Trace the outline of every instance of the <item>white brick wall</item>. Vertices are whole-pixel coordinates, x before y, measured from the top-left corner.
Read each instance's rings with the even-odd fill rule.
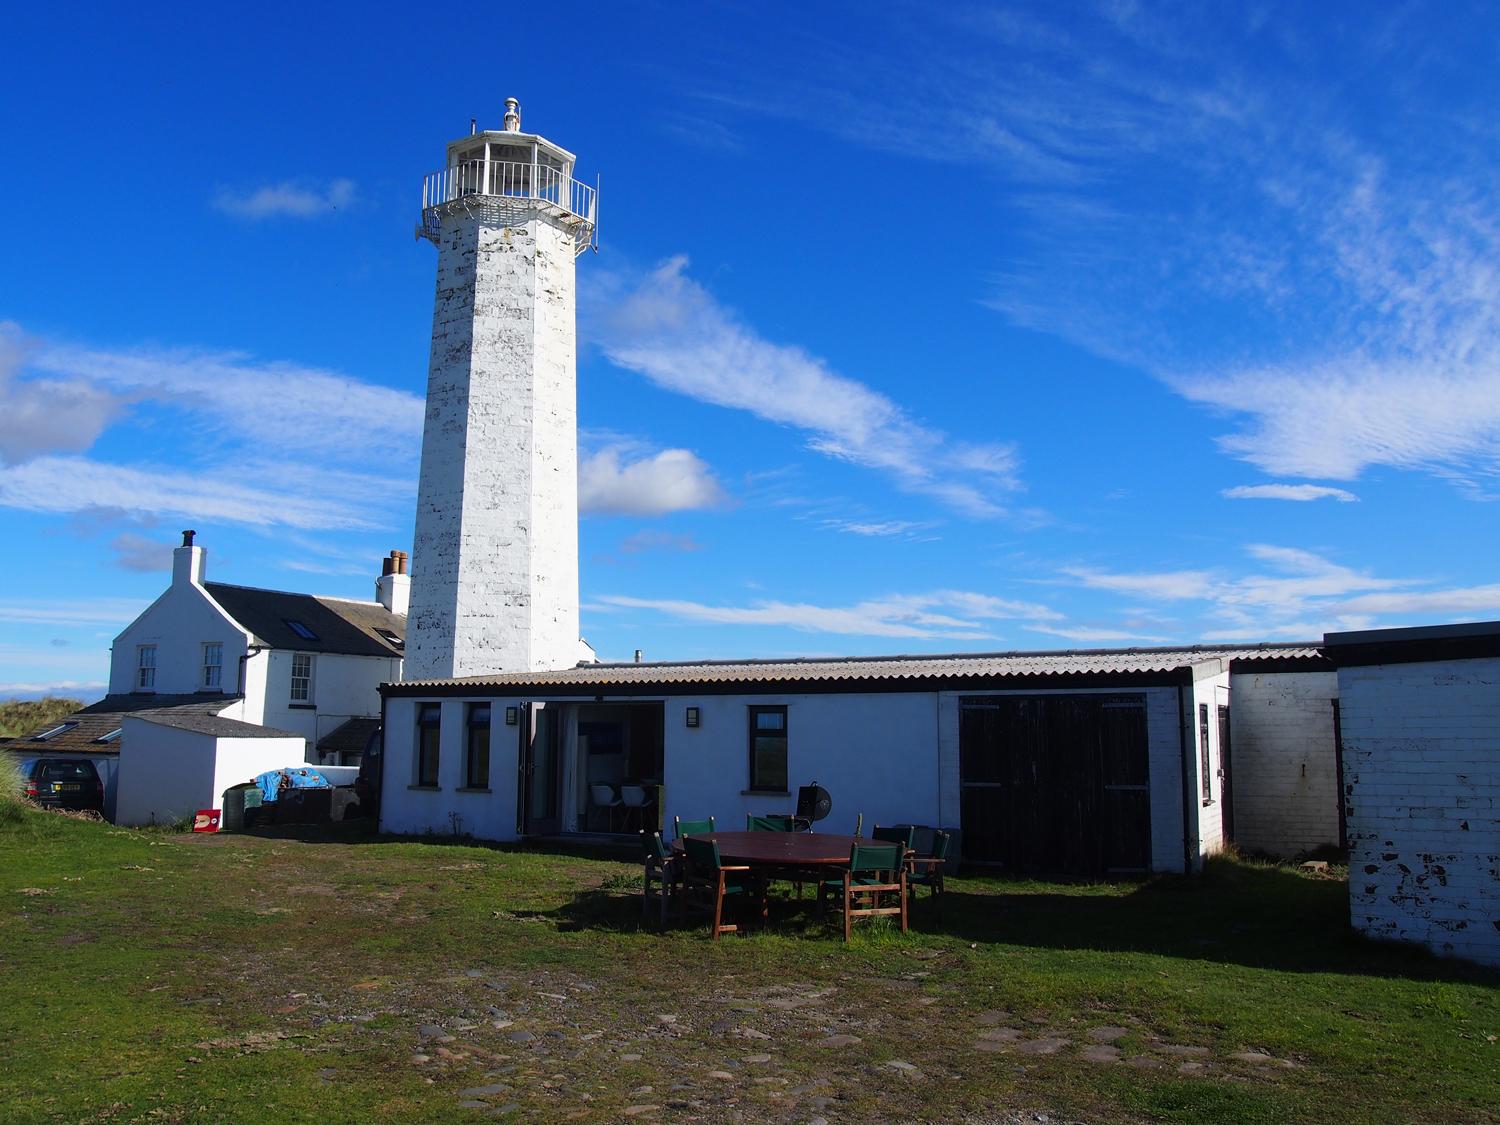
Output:
[[[504,226],[476,215],[451,214],[442,221],[413,557],[406,672],[408,679],[572,667],[578,655],[577,489],[574,260],[572,235],[540,210],[519,226]]]
[[[1286,858],[1338,843],[1338,784],[1332,701],[1338,694],[1337,672],[1326,671],[1232,674],[1231,761],[1235,842],[1244,849]]]
[[[1373,938],[1418,942],[1439,953],[1500,965],[1500,710],[1500,659],[1342,668],[1339,673],[1350,862],[1351,919],[1355,929]]]

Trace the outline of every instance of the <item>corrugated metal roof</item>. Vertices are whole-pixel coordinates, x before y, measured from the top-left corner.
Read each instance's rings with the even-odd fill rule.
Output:
[[[1213,661],[1320,660],[1321,652],[1314,644],[1266,645],[1234,647],[1200,646],[1152,649],[1082,650],[974,654],[918,655],[864,658],[593,664],[558,670],[404,682],[392,686],[401,690],[443,687],[608,687],[631,685],[692,685],[738,683],[769,683],[914,681],[1093,674],[1164,673]]]

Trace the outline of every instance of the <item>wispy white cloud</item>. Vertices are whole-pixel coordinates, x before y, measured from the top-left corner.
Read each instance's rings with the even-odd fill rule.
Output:
[[[579,465],[579,504],[581,513],[592,515],[660,515],[672,512],[716,507],[724,504],[727,498],[708,465],[689,450],[671,449],[639,455],[632,461],[630,448],[608,446],[582,458]]]
[[[1500,584],[1442,587],[1431,578],[1385,576],[1339,564],[1313,551],[1265,544],[1251,544],[1244,551],[1259,569],[1234,574],[1228,570],[1146,573],[1113,573],[1078,567],[1064,568],[1062,572],[1087,588],[1128,593],[1153,602],[1202,602],[1208,626],[1202,633],[1203,640],[1317,639],[1323,632],[1395,624],[1408,615],[1474,618],[1500,615]]]
[[[660,387],[720,406],[748,411],[761,419],[803,430],[811,448],[825,455],[887,473],[903,490],[931,496],[970,515],[991,516],[1002,512],[1009,494],[1018,487],[1018,459],[1013,445],[965,442],[920,423],[884,394],[832,370],[825,361],[793,345],[775,343],[760,336],[687,274],[687,258],[675,257],[636,279],[612,278],[600,283],[600,298],[599,343],[610,362],[646,376]]]
[[[0,602],[0,622],[16,624],[74,627],[91,626],[120,627],[134,620],[147,605],[145,600],[109,597],[79,597],[64,599],[16,599]]]
[[[1061,627],[1037,625],[1030,625],[1025,627],[1030,631],[1087,644],[1113,644],[1134,643],[1163,644],[1170,643],[1173,638],[1155,634],[1142,633],[1131,630],[1082,626],[1072,627]]]
[[[1307,484],[1299,485],[1272,483],[1252,486],[1237,486],[1223,490],[1220,494],[1229,499],[1263,499],[1306,502],[1322,499],[1332,499],[1342,502],[1357,502],[1359,497],[1344,489]]]
[[[994,622],[1001,620],[1052,620],[1060,616],[1044,605],[1009,600],[966,591],[942,590],[924,594],[891,596],[869,599],[843,607],[765,600],[742,606],[715,605],[678,599],[654,599],[612,595],[596,598],[594,608],[637,609],[650,610],[676,619],[707,624],[787,628],[807,632],[856,636],[953,639],[967,641],[993,640]]]
[[[254,220],[282,217],[309,219],[326,215],[350,206],[356,200],[356,187],[351,179],[337,178],[322,186],[292,181],[285,181],[249,189],[220,187],[211,201],[216,209],[238,218]]]
[[[0,464],[15,464],[46,452],[81,452],[88,449],[125,408],[129,399],[81,378],[22,378],[23,361],[34,350],[14,321],[0,321]]]
[[[834,530],[865,537],[880,538],[912,536],[917,532],[935,526],[929,522],[893,520],[879,521],[866,521],[831,518],[822,521],[824,527]]]
[[[79,699],[86,703],[92,702],[104,695],[107,687],[102,681],[59,680],[52,681],[8,682],[0,684],[0,699],[30,699],[50,696]]]
[[[133,532],[121,532],[111,539],[109,546],[115,553],[115,564],[126,570],[147,573],[156,573],[171,569],[173,542],[167,539],[156,539]]]
[[[655,551],[682,552],[696,552],[702,550],[702,546],[691,534],[649,529],[644,529],[627,537],[620,545],[620,552],[628,554],[637,554]]]

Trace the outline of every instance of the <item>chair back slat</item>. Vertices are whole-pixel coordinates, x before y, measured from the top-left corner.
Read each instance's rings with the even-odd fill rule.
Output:
[[[716,841],[698,838],[688,834],[683,840],[684,850],[689,863],[695,869],[702,872],[717,872],[721,865],[719,849]]]
[[[949,857],[952,845],[952,833],[939,830],[934,833],[934,839],[932,857],[939,860],[946,861]]]
[[[910,825],[891,827],[877,826],[872,830],[871,839],[886,842],[898,843],[906,851],[912,850],[915,827]]]
[[[649,860],[653,859],[663,863],[670,858],[670,851],[663,841],[659,831],[653,831],[649,832],[642,830],[639,835],[641,840],[643,857]]]
[[[795,818],[785,815],[772,814],[764,815],[747,814],[746,821],[746,830],[753,832],[759,831],[790,832],[795,830]]]
[[[904,855],[898,843],[862,844],[856,843],[852,846],[849,867],[851,873],[874,871],[894,871],[902,866]]]
[[[715,830],[715,822],[713,816],[703,820],[685,820],[674,816],[674,837],[679,840],[690,835],[712,834]]]

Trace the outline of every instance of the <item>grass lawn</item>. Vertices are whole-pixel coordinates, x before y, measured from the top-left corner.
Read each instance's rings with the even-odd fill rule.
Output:
[[[923,897],[909,936],[883,924],[862,926],[850,946],[788,905],[777,907],[771,930],[709,942],[697,925],[662,935],[640,926],[636,864],[550,853],[368,837],[349,830],[207,837],[129,830],[30,810],[0,814],[0,1115],[7,1121],[491,1120],[830,1121],[1209,1121],[1494,1121],[1500,1101],[1500,976],[1350,937],[1344,881],[1226,860],[1199,879],[1091,886],[956,878],[938,913]]]

